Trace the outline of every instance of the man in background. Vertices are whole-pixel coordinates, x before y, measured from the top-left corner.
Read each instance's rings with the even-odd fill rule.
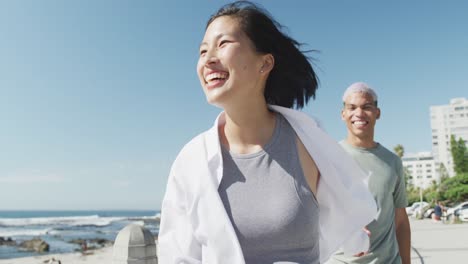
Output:
[[[341,146],[353,157],[369,177],[368,186],[376,201],[378,209],[377,218],[366,227],[370,232],[370,248],[366,254],[359,256],[347,256],[338,251],[327,263],[361,263],[410,264],[410,227],[405,208],[407,204],[403,166],[399,157],[374,140],[374,130],[376,122],[380,117],[381,112],[377,103],[377,94],[365,83],[359,82],[351,85],[345,92],[343,96],[344,105],[341,114],[342,119],[346,124],[348,133],[346,139],[340,142]]]

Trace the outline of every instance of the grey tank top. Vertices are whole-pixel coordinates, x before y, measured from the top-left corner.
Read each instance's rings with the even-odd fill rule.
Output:
[[[318,204],[305,179],[298,154],[296,143],[296,135],[293,129],[284,117],[277,113],[276,126],[273,136],[269,143],[263,147],[262,151],[251,154],[234,154],[223,148],[222,152],[223,160],[223,177],[218,191],[235,230],[247,264],[295,263],[302,264],[319,264],[319,234],[318,225],[319,213]]]

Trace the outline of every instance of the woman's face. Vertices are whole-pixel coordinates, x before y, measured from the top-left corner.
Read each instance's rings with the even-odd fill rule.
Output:
[[[257,53],[252,42],[243,31],[240,27],[237,19],[229,16],[221,16],[213,21],[208,27],[205,33],[200,49],[200,54],[197,67],[197,70],[200,81],[208,102],[224,108],[228,104],[236,102],[242,103],[254,96],[263,96],[263,89],[261,80],[263,73],[261,73],[263,65],[263,56]]]

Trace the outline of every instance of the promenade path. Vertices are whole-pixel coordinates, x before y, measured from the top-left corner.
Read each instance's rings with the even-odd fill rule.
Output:
[[[410,222],[412,233],[412,243],[411,259],[413,264],[441,264],[464,263],[468,263],[468,223],[460,224],[454,224],[434,223],[431,219],[417,220],[410,217]]]

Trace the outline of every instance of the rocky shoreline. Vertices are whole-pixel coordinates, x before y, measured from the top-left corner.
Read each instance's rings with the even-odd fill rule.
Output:
[[[4,246],[17,247],[21,250],[34,252],[41,253],[45,253],[50,251],[50,245],[39,237],[19,242],[14,240],[10,237],[0,237],[0,246]],[[75,244],[80,246],[81,250],[76,250],[79,251],[86,252],[86,251],[99,249],[113,245],[113,241],[105,239],[99,238],[92,239],[73,239],[67,243]]]
[[[10,237],[0,237],[0,246],[7,246],[18,247],[23,250],[30,251],[38,252],[39,253],[48,252],[50,248],[49,244],[43,240],[39,238],[35,238],[17,243],[19,242],[15,241]]]
[[[37,264],[39,263],[54,264],[112,264],[112,255],[113,249],[110,245],[100,249],[92,250],[85,252],[64,253],[58,254],[44,254],[36,256],[18,258],[10,259],[0,259],[0,264]]]

